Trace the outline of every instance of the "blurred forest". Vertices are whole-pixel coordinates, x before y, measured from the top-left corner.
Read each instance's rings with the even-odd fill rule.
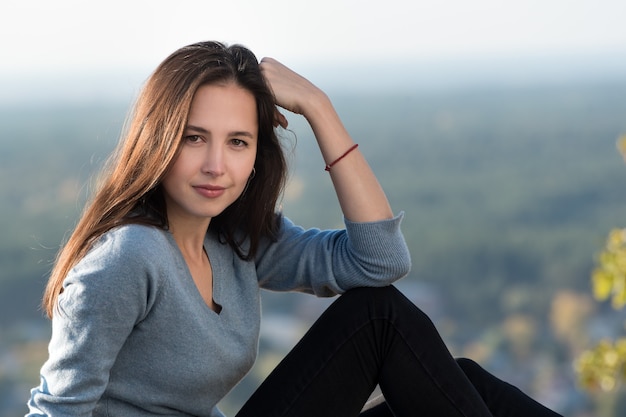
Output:
[[[624,314],[592,299],[589,273],[610,229],[626,226],[626,167],[614,144],[626,130],[626,82],[586,82],[427,90],[410,90],[371,94],[330,93],[341,116],[380,179],[395,210],[405,212],[403,230],[413,256],[413,271],[398,286],[431,316],[454,354],[472,357],[498,376],[515,384],[544,403],[569,416],[626,416],[626,398],[622,390],[608,394],[583,391],[578,385],[571,362],[594,341],[623,333]],[[125,118],[128,102],[3,106],[0,111],[0,416],[23,416],[29,389],[38,383],[38,371],[45,358],[50,325],[39,310],[39,301],[56,251],[76,220],[96,173],[117,141]],[[342,227],[342,218],[326,171],[309,129],[301,118],[289,114],[290,130],[282,132],[292,165],[292,175],[282,203],[285,214],[303,226]],[[252,372],[224,401],[223,410],[232,415],[263,376],[289,348],[330,300],[316,300],[309,296],[265,294],[261,357]]]

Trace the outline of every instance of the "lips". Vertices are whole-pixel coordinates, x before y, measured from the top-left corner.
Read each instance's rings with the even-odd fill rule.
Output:
[[[224,187],[208,185],[202,185],[200,186],[193,186],[197,193],[207,198],[215,198],[221,196],[225,191]]]

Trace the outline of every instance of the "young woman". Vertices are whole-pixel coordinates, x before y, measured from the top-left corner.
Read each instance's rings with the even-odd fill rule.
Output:
[[[57,259],[44,295],[44,306],[53,323],[49,357],[41,370],[41,384],[31,391],[29,416],[222,416],[216,404],[250,369],[256,357],[260,320],[259,289],[308,292],[321,296],[341,295],[241,409],[237,416],[357,416],[378,383],[387,401],[367,411],[367,415],[428,416],[557,415],[468,360],[454,361],[428,317],[389,284],[409,273],[410,257],[400,229],[402,215],[394,216],[381,187],[322,91],[275,60],[263,59],[259,65],[254,55],[244,47],[205,42],[181,48],[168,57],[152,74],[139,97],[126,132],[94,196]],[[304,116],[313,129],[344,214],[346,230],[303,230],[275,211],[285,181],[286,163],[274,128],[287,123],[275,105]]]

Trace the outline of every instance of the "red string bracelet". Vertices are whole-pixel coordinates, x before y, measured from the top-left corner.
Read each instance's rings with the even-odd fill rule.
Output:
[[[360,145],[357,144],[352,145],[347,151],[332,162],[331,163],[326,165],[325,167],[325,171],[330,171],[331,167],[333,166],[346,156]]]

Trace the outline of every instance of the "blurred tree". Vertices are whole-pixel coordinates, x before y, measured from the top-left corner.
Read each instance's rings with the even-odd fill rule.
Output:
[[[612,391],[626,381],[626,337],[620,337],[615,340],[602,340],[593,348],[585,351],[579,356],[575,364],[582,386],[587,389],[599,389],[603,391]],[[597,264],[592,274],[592,288],[594,297],[600,301],[610,300],[612,307],[617,310],[623,309],[626,304],[626,228],[624,229],[613,229],[608,235],[605,246],[597,258]],[[626,160],[626,135],[622,135],[617,142],[617,148]]]

